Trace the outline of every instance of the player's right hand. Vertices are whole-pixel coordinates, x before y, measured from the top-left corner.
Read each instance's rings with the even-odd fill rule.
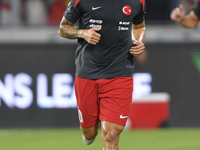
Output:
[[[93,45],[95,45],[99,42],[101,35],[95,31],[99,31],[102,29],[98,28],[92,28],[88,30],[83,30],[83,38],[89,43]]]
[[[180,7],[178,9],[178,7],[174,9],[171,13],[171,16],[170,16],[172,20],[173,20],[179,23],[180,22],[182,21],[185,16],[185,12],[182,4],[178,6]]]

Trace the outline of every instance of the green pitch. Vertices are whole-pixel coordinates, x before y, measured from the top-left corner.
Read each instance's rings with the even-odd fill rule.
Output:
[[[11,129],[7,130],[0,129],[0,150],[102,150],[102,146],[100,134],[97,137],[94,143],[88,146],[83,143],[81,133],[79,129],[25,129],[15,130]],[[119,147],[120,147],[120,150],[200,150],[200,128],[168,128],[169,129],[147,130],[125,130],[121,135]]]

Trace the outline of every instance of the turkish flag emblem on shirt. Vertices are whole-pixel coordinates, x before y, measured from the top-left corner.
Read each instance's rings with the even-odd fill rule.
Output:
[[[122,9],[122,12],[126,15],[130,15],[132,11],[131,7],[129,5],[125,5]]]

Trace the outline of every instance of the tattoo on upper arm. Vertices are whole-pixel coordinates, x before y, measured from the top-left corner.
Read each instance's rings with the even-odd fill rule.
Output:
[[[80,30],[74,27],[74,24],[64,18],[63,18],[61,22],[60,29],[60,35],[66,38],[73,39],[79,38],[81,33],[80,34]]]

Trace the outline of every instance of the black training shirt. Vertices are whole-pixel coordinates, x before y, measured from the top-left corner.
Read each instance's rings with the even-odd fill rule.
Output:
[[[64,17],[70,22],[75,23],[78,21],[78,29],[89,29],[93,27],[102,28],[98,32],[101,36],[99,43],[96,45],[92,45],[83,39],[82,38],[78,39],[78,45],[76,51],[75,57],[76,71],[76,76],[83,78],[94,79],[108,78],[121,77],[119,76],[127,77],[131,77],[133,74],[134,62],[133,57],[130,53],[129,50],[132,45],[132,24],[140,24],[144,21],[145,11],[145,0],[71,0],[66,9],[64,13]]]
[[[200,0],[196,1],[196,3],[194,9],[193,9],[196,16],[200,19]]]

